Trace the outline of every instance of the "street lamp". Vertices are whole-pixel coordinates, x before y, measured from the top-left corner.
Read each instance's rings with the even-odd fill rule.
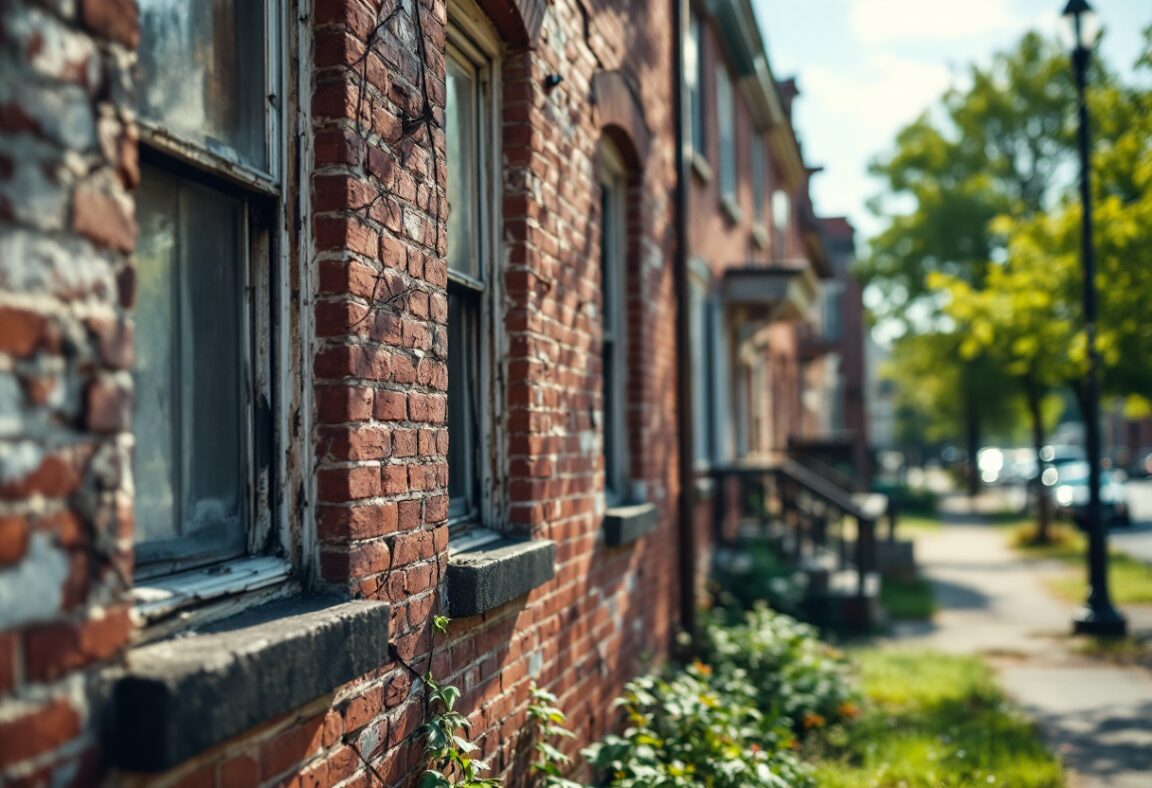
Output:
[[[1100,463],[1101,450],[1098,383],[1097,318],[1094,247],[1093,243],[1090,180],[1090,146],[1086,89],[1087,71],[1096,34],[1095,15],[1086,0],[1068,0],[1062,14],[1071,26],[1073,37],[1072,63],[1076,81],[1078,101],[1078,144],[1081,167],[1080,182],[1082,217],[1083,305],[1086,336],[1088,367],[1084,382],[1086,451],[1089,468],[1089,502],[1085,524],[1088,535],[1089,592],[1085,606],[1074,619],[1074,631],[1079,634],[1124,635],[1127,629],[1127,620],[1113,607],[1108,589],[1107,531],[1101,514]]]

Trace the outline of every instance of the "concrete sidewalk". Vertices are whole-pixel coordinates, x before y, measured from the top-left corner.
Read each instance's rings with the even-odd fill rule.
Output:
[[[1007,693],[1038,721],[1072,773],[1072,785],[1082,788],[1152,788],[1152,673],[1144,668],[1123,666],[1073,653],[1069,633],[1075,608],[1054,598],[1043,586],[1044,576],[1059,568],[1019,558],[1005,545],[1005,534],[955,505],[946,516],[947,525],[940,533],[924,535],[917,540],[917,558],[925,575],[932,580],[940,609],[932,623],[898,626],[896,640],[955,653],[982,653],[990,658]],[[1124,609],[1134,631],[1152,632],[1152,609]]]

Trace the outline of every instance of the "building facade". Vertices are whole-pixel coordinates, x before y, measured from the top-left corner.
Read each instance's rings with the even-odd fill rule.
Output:
[[[156,0],[11,1],[0,8],[0,450],[0,783],[16,785],[403,785],[423,770],[424,674],[456,687],[490,774],[522,785],[533,748],[525,713],[533,684],[555,692],[577,736],[565,745],[572,754],[616,724],[610,703],[625,682],[667,657],[691,619],[710,549],[705,484],[682,484],[721,459],[771,454],[802,416],[795,318],[813,306],[825,257],[808,229],[807,173],[747,1],[729,0],[692,13],[675,3],[639,6],[606,0],[233,0],[182,5]],[[690,430],[699,453],[681,461],[684,430]],[[687,374],[701,399],[681,403]],[[678,176],[691,149],[692,182]]]

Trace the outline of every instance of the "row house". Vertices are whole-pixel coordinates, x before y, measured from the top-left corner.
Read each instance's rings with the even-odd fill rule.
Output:
[[[708,467],[779,451],[804,416],[796,321],[811,311],[830,266],[807,197],[807,177],[781,88],[772,77],[749,0],[647,4],[594,0],[14,0],[0,6],[0,710],[0,782],[8,785],[405,785],[425,768],[418,728],[428,712],[423,675],[454,685],[491,774],[522,785],[533,753],[526,711],[533,684],[556,692],[574,730],[571,754],[616,724],[610,702],[628,679],[653,668],[693,629],[710,548]]]

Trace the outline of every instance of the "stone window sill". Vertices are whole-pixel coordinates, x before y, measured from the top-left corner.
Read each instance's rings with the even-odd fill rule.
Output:
[[[715,492],[716,483],[714,479],[708,477],[696,478],[695,485],[695,491],[698,500],[704,500],[711,499]]]
[[[757,223],[752,229],[751,233],[753,241],[757,248],[762,250],[767,248],[769,239],[768,231],[765,225],[761,223]]]
[[[546,540],[514,540],[505,538],[486,542],[480,546],[469,549],[450,548],[449,562],[446,574],[447,596],[447,614],[454,618],[465,618],[489,611],[525,594],[550,580],[555,575],[556,543]]]
[[[650,503],[611,507],[606,510],[602,526],[605,544],[612,547],[630,544],[655,531],[659,524],[659,516],[655,506]]]
[[[709,183],[713,177],[713,170],[702,154],[694,150],[690,161],[692,169],[698,179],[703,183]]]
[[[737,224],[742,220],[742,212],[738,205],[734,194],[726,194],[721,197],[721,208],[725,214],[732,223]]]
[[[127,664],[112,688],[111,721],[108,748],[114,766],[130,771],[151,772],[164,771],[234,736],[299,707],[388,662],[389,605],[379,602],[297,597],[257,607],[193,634],[136,648],[128,653]]]

